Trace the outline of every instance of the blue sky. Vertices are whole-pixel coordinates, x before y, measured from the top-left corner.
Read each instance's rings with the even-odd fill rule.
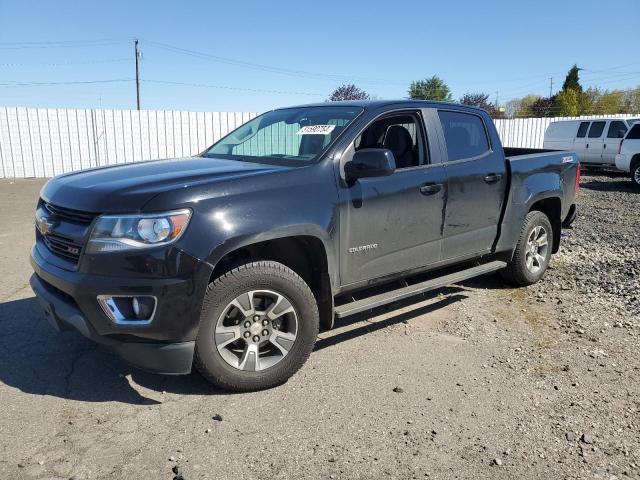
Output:
[[[134,108],[135,104],[133,37],[140,38],[142,108],[211,111],[260,111],[284,105],[322,101],[341,83],[354,82],[378,98],[405,98],[409,81],[437,74],[447,82],[456,98],[467,92],[486,91],[494,101],[498,91],[500,102],[527,94],[548,94],[550,77],[554,78],[554,90],[560,87],[567,70],[574,62],[586,70],[581,72],[582,84],[624,89],[640,86],[640,60],[635,49],[640,21],[640,1],[619,0],[611,10],[601,1],[435,1],[250,1],[233,2],[197,1],[57,1],[0,0],[0,106]],[[110,83],[63,83],[115,81]]]

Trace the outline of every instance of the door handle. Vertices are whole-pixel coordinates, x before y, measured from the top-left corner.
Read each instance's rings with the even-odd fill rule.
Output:
[[[603,147],[603,149],[606,149],[606,146],[608,145],[604,144]]]
[[[502,175],[500,174],[489,174],[484,177],[484,181],[489,184],[498,182],[502,177]]]
[[[589,148],[589,144],[587,142],[586,146],[587,150]]]
[[[442,189],[442,184],[425,184],[420,187],[420,193],[424,195],[432,195],[438,192]]]

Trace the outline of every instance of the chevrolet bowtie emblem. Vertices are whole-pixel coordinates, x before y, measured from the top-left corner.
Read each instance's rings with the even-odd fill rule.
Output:
[[[41,234],[45,235],[51,232],[56,223],[54,220],[45,216],[41,216],[36,218],[36,225]]]

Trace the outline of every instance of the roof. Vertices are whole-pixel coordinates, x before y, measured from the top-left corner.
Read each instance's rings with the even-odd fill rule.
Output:
[[[297,105],[283,108],[295,108],[318,107],[334,106],[355,107],[360,107],[366,109],[375,109],[390,106],[405,106],[409,108],[433,108],[444,107],[461,106],[474,109],[483,110],[477,107],[467,105],[463,105],[456,102],[449,102],[425,100],[397,99],[391,100],[361,100],[345,101],[325,102]]]

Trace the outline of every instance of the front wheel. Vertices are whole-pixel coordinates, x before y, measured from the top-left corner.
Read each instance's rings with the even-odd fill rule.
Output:
[[[553,236],[552,226],[547,216],[539,211],[533,211],[528,213],[524,220],[519,239],[513,256],[507,267],[500,272],[504,279],[517,286],[527,286],[538,282],[545,273],[551,257]]]
[[[271,261],[248,263],[223,274],[210,284],[205,297],[195,349],[194,364],[205,378],[224,389],[235,391],[254,391],[273,387],[282,384],[302,366],[312,351],[318,333],[319,315],[315,297],[303,279],[283,264]]]

